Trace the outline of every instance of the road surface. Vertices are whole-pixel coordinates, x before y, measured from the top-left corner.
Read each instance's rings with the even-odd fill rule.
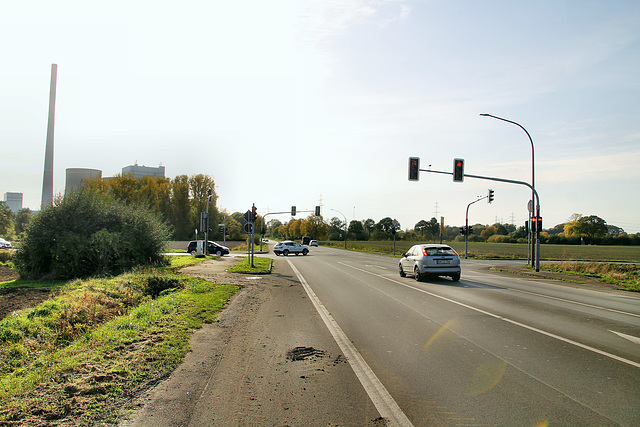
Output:
[[[244,279],[243,289],[219,324],[206,329],[183,366],[166,382],[158,386],[140,403],[142,407],[127,425],[381,425],[381,416],[390,425],[511,425],[534,426],[559,425],[640,426],[640,298],[637,294],[603,288],[581,289],[579,285],[491,272],[488,267],[495,262],[463,260],[461,281],[443,279],[421,282],[398,276],[397,258],[319,247],[306,256],[275,257],[274,273],[259,280]],[[297,362],[291,352],[303,347],[309,349],[311,357]]]

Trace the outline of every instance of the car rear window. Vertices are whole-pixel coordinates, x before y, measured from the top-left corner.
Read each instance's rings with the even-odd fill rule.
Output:
[[[424,248],[424,253],[425,251],[427,256],[439,256],[456,255],[455,251],[452,248],[448,247],[433,247],[429,248]]]

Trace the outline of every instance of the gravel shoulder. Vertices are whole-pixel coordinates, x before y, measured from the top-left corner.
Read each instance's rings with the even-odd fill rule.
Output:
[[[236,426],[252,424],[265,425],[323,425],[346,426],[384,425],[377,411],[287,263],[276,258],[272,274],[256,276],[229,273],[225,270],[235,262],[231,256],[182,269],[186,273],[216,282],[234,284],[241,287],[215,324],[207,325],[194,334],[191,342],[192,350],[178,369],[166,380],[160,383],[135,402],[135,411],[120,426]]]

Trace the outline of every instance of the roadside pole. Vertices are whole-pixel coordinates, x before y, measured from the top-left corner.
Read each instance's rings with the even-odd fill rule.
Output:
[[[484,197],[478,199],[468,204],[466,209],[465,222],[465,234],[464,232],[465,240],[465,259],[467,259],[468,255],[468,244],[469,224],[468,217],[469,213],[469,209],[471,205],[487,198],[488,198],[488,196],[484,196]]]

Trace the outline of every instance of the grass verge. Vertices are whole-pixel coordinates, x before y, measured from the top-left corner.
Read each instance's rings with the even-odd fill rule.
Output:
[[[632,264],[602,263],[592,262],[588,263],[580,262],[568,262],[562,262],[541,264],[540,269],[546,271],[563,272],[580,276],[592,277],[604,282],[614,284],[623,290],[640,292],[640,266]]]
[[[90,425],[115,422],[118,412],[126,399],[169,374],[183,359],[189,348],[189,337],[204,323],[214,322],[218,314],[237,290],[235,286],[213,283],[181,274],[156,269],[138,271],[107,279],[76,280],[65,284],[55,298],[0,321],[0,425]]]
[[[272,261],[270,258],[262,257],[254,257],[253,268],[250,261],[248,256],[229,269],[228,271],[238,273],[263,274],[267,274],[271,272],[272,265]]]

